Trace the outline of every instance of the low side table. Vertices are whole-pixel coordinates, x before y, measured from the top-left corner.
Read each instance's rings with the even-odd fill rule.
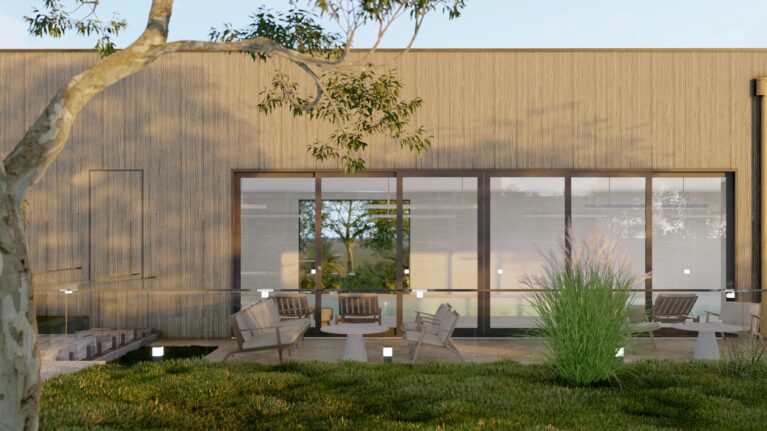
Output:
[[[368,360],[365,347],[364,339],[363,335],[381,333],[388,331],[388,327],[376,324],[363,324],[341,323],[336,325],[325,326],[321,328],[322,332],[333,334],[339,334],[346,335],[342,360],[365,362]]]
[[[695,351],[693,357],[694,359],[715,360],[720,360],[720,353],[716,338],[715,333],[719,332],[726,333],[731,333],[743,331],[743,326],[721,323],[685,323],[683,324],[676,324],[670,325],[672,328],[689,331],[697,331],[698,333],[696,340]]]

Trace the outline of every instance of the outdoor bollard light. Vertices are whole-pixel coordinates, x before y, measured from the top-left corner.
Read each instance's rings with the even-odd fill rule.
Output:
[[[625,354],[625,350],[624,347],[620,347],[617,351],[617,352],[615,356],[619,361],[623,362]]]
[[[153,361],[157,361],[162,360],[162,359],[164,355],[164,346],[153,346],[151,352],[153,360]]]
[[[310,272],[312,275],[316,275],[316,268],[315,270],[314,268],[310,270]]]
[[[384,346],[383,349],[383,353],[384,363],[392,363],[393,353],[393,347],[389,346]]]
[[[424,298],[424,293],[425,295],[426,290],[414,290],[414,291],[416,294],[416,298],[420,299]]]
[[[77,289],[73,288],[63,288],[58,290],[63,293],[65,295],[64,299],[65,299],[65,308],[64,312],[65,314],[64,318],[65,324],[65,336],[68,340],[68,296],[74,293]]]

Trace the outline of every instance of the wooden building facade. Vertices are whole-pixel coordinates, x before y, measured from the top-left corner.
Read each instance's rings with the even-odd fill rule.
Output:
[[[228,337],[227,317],[233,302],[233,191],[236,172],[292,172],[337,171],[337,163],[318,164],[306,150],[306,145],[329,134],[329,126],[280,112],[265,116],[257,111],[260,91],[269,84],[275,64],[252,62],[247,56],[216,53],[178,53],[161,58],[145,70],[113,86],[94,99],[79,116],[66,149],[29,196],[29,240],[39,314],[58,315],[64,302],[58,288],[77,285],[80,298],[71,313],[88,315],[94,327],[154,327],[170,337]],[[583,173],[694,174],[730,176],[734,193],[730,212],[732,279],[737,290],[761,286],[761,177],[761,112],[758,78],[767,75],[767,50],[415,50],[399,58],[396,51],[379,51],[374,60],[395,67],[402,79],[406,97],[419,96],[425,101],[414,122],[428,128],[434,145],[419,157],[400,149],[395,143],[376,138],[365,156],[370,170],[387,172],[444,171],[532,172],[538,175],[567,176]],[[93,51],[5,51],[0,51],[0,149],[7,155],[57,90],[74,75],[100,59]]]

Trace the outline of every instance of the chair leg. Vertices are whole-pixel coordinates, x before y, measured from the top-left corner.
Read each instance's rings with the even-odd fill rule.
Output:
[[[412,355],[411,362],[411,363],[415,364],[417,360],[417,357],[421,347],[421,345],[419,342],[416,346],[415,344],[415,348]]]
[[[222,361],[222,363],[224,363],[232,356],[238,352],[239,351],[235,350],[228,353],[227,354]]]
[[[461,362],[465,362],[463,355],[461,353],[455,345],[451,339],[448,344],[449,347],[452,352],[458,357]]]
[[[657,350],[657,346],[654,337],[654,331],[650,330],[649,333],[653,347],[653,348]]]

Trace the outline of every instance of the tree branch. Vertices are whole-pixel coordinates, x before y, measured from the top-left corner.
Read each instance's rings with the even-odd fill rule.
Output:
[[[322,68],[335,68],[343,63],[345,59],[345,54],[336,59],[329,60],[301,53],[297,51],[286,48],[268,38],[262,37],[256,37],[247,40],[226,42],[224,41],[206,41],[184,40],[169,42],[163,46],[163,54],[182,51],[205,52],[241,52],[246,53],[257,52],[268,54],[277,55],[297,63],[310,64]]]
[[[127,48],[108,57],[72,78],[64,87],[60,89],[21,140],[3,162],[5,167],[8,189],[16,201],[17,205],[21,204],[28,188],[37,182],[63,149],[75,118],[84,105],[105,88],[141,70],[163,53],[162,46],[166,43],[169,23],[174,0],[153,0],[146,28],[140,37]]]

